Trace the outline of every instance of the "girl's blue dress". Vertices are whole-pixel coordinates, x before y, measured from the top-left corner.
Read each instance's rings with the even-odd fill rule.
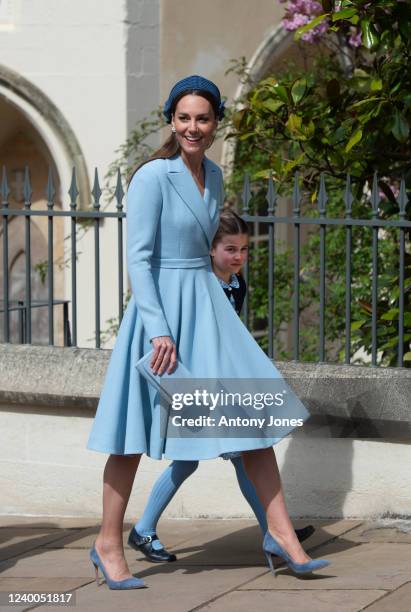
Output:
[[[171,336],[176,344],[179,359],[194,376],[200,378],[281,379],[280,373],[252,337],[230,304],[211,268],[209,253],[219,220],[219,209],[223,201],[223,184],[221,169],[208,158],[204,158],[205,190],[203,198],[192,176],[179,154],[169,159],[159,159],[147,163],[136,172],[130,184],[127,197],[127,264],[133,295],[124,314],[109,364],[87,448],[102,452],[122,455],[144,453],[156,459],[197,460],[214,458],[224,453],[268,447],[276,443],[280,438],[160,438],[160,400],[157,392],[136,370],[135,363],[152,348],[149,340],[158,336]],[[307,415],[301,404],[300,415],[304,420]]]

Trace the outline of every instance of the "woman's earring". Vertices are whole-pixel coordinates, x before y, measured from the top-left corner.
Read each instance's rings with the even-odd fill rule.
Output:
[[[175,133],[176,133],[176,129],[174,125],[173,125],[171,129],[172,132]]]

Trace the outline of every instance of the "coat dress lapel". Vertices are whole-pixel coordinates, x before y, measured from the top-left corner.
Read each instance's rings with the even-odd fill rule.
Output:
[[[219,221],[219,207],[223,205],[223,201],[224,197],[222,179],[217,167],[207,158],[205,156],[204,160],[206,171],[206,182],[205,186],[206,188],[204,196],[207,202],[209,214],[211,222],[211,235],[213,238],[217,229]]]
[[[202,228],[207,240],[210,249],[212,238],[215,232],[215,223],[212,222],[215,218],[218,206],[218,174],[207,158],[204,158],[205,172],[205,189],[203,198],[191,174],[182,159],[180,155],[167,159],[167,176],[174,188],[195,217]]]

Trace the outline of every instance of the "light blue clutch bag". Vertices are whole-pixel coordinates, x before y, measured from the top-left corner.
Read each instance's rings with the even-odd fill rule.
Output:
[[[178,360],[177,365],[171,375],[166,372],[161,375],[154,374],[150,366],[150,364],[152,357],[153,351],[150,351],[143,356],[135,365],[138,371],[160,394],[162,398],[166,400],[167,403],[171,403],[172,399],[170,392],[170,386],[163,385],[165,381],[179,379],[193,379],[193,376],[189,370]]]

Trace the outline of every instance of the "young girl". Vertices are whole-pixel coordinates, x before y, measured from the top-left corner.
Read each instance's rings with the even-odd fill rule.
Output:
[[[247,224],[236,213],[227,209],[221,213],[219,226],[214,238],[210,252],[213,270],[223,290],[236,312],[240,315],[247,288],[243,277],[240,271],[247,258],[249,237]],[[156,534],[156,526],[162,514],[182,484],[198,467],[199,461],[173,461],[160,476],[154,485],[142,517],[132,529],[129,536],[128,542],[131,547],[142,552],[152,562],[175,561],[177,556],[170,553],[163,547]],[[254,487],[246,474],[240,451],[223,455],[223,459],[230,459],[234,467],[241,492],[251,507],[258,521],[263,534],[267,531],[267,523],[264,509],[256,494]],[[314,531],[313,526],[309,525],[302,529],[296,530],[298,539],[302,541],[308,538]]]

